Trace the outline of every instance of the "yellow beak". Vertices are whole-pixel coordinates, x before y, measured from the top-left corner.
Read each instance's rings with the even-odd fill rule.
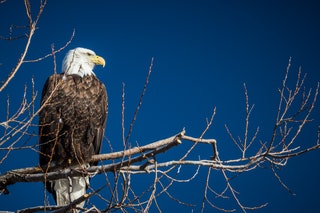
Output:
[[[105,62],[104,58],[100,57],[102,56],[94,55],[96,56],[91,56],[91,61],[97,65],[102,65],[104,67],[105,66]]]

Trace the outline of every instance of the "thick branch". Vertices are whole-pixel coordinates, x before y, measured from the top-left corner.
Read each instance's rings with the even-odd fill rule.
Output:
[[[127,150],[116,152],[105,154],[95,155],[88,161],[90,162],[94,162],[102,160],[117,159],[124,157],[129,156],[140,153],[142,153],[149,150],[153,150],[156,148],[167,145],[177,140],[181,140],[185,133],[185,131],[184,130],[179,133],[171,137],[164,139],[148,144],[144,146],[139,147],[135,147]]]
[[[76,176],[98,172],[99,173],[107,171],[114,171],[118,170],[122,167],[130,165],[144,160],[152,157],[160,153],[162,153],[175,146],[181,143],[181,138],[184,134],[184,130],[178,134],[168,138],[154,142],[145,146],[139,147],[135,147],[131,149],[123,151],[106,154],[96,155],[91,158],[88,162],[93,162],[103,160],[115,159],[132,156],[132,155],[145,152],[151,150],[150,152],[141,155],[137,157],[131,158],[125,161],[122,161],[117,163],[100,166],[91,167],[85,170],[70,168],[64,169],[56,167],[50,168],[49,173],[46,173],[46,179],[42,171],[46,170],[39,167],[33,167],[21,169],[12,170],[0,176],[0,191],[5,194],[8,193],[7,186],[13,184],[17,182],[40,182],[46,180],[52,180],[61,178],[69,176]]]

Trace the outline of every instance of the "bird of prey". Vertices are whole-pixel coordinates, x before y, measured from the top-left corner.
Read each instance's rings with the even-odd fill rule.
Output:
[[[108,101],[106,88],[104,84],[98,79],[93,71],[95,65],[100,65],[105,66],[105,60],[93,51],[85,48],[78,47],[69,51],[64,58],[62,68],[62,73],[49,76],[42,91],[41,110],[39,114],[39,132],[40,166],[47,171],[51,167],[69,168],[83,170],[91,165],[96,165],[97,163],[88,163],[87,161],[92,155],[99,154],[104,133],[108,111]],[[89,176],[83,176],[79,177],[70,177],[45,182],[46,188],[53,196],[58,206],[63,206],[69,204],[86,193],[86,189],[89,183]],[[82,208],[85,202],[81,202],[77,207]]]

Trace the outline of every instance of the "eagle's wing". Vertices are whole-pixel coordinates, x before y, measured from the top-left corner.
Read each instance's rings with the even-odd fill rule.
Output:
[[[93,147],[94,154],[99,154],[100,152],[105,129],[108,112],[108,98],[106,88],[104,84],[97,79],[96,79],[94,84],[98,84],[93,86],[94,88],[98,88],[98,91],[91,91],[91,94],[88,94],[93,98],[93,102],[90,107],[92,112],[90,116],[90,120],[89,129],[87,132],[87,139],[88,143],[92,143]],[[98,162],[95,162],[91,165],[97,165]]]
[[[100,89],[100,93],[101,95],[100,100],[101,100],[99,104],[100,105],[99,107],[101,111],[99,120],[100,124],[97,128],[96,135],[96,139],[94,142],[94,148],[95,154],[99,154],[101,150],[102,140],[103,140],[104,132],[106,124],[108,113],[108,98],[106,89],[104,85],[104,84],[101,83]],[[93,163],[96,165],[97,163],[98,162]],[[98,109],[97,111],[99,111]]]
[[[47,165],[50,160],[49,155],[52,155],[52,145],[54,144],[52,136],[56,135],[59,128],[58,129],[59,120],[55,119],[56,115],[52,114],[52,110],[48,110],[48,106],[50,103],[50,99],[53,99],[53,92],[56,88],[57,84],[61,79],[62,75],[56,74],[52,75],[47,79],[42,91],[41,106],[42,108],[39,114],[39,129],[40,161],[40,165],[43,166]]]

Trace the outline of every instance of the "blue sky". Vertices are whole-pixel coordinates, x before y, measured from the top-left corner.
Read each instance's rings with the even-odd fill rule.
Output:
[[[213,126],[204,137],[217,139],[221,158],[226,159],[238,158],[239,154],[225,132],[224,125],[228,125],[235,135],[242,135],[244,128],[245,102],[242,83],[246,83],[251,104],[255,104],[251,124],[253,129],[260,127],[259,140],[266,141],[270,139],[275,118],[279,96],[277,90],[280,86],[289,58],[292,57],[292,66],[289,81],[290,85],[294,85],[297,71],[301,66],[303,73],[307,73],[306,88],[315,87],[320,78],[320,12],[320,5],[313,1],[189,1],[148,1],[144,0],[128,1],[75,1],[49,0],[42,16],[26,59],[35,59],[51,52],[51,43],[57,49],[66,44],[75,28],[75,36],[68,49],[80,46],[92,49],[107,60],[106,68],[97,67],[95,73],[107,85],[109,97],[109,113],[106,135],[115,150],[121,150],[121,98],[122,82],[125,82],[126,98],[126,127],[128,128],[141,93],[151,58],[154,57],[154,66],[149,85],[131,137],[131,143],[141,145],[176,134],[185,127],[188,135],[199,136],[205,127],[206,121],[215,106],[217,111]],[[315,151],[293,159],[279,173],[287,185],[295,192],[296,196],[290,195],[277,181],[270,170],[260,169],[240,175],[233,180],[233,184],[240,193],[239,197],[244,205],[259,205],[268,201],[269,206],[256,212],[313,212],[318,207],[319,167],[317,163],[320,159],[319,151]],[[53,73],[52,57],[37,63],[24,64],[14,79],[0,95],[0,119],[4,119],[6,99],[9,94],[11,101],[11,113],[17,108],[21,100],[24,83],[30,88],[31,76],[35,77],[35,88],[40,93],[47,77]],[[14,210],[43,204],[43,189],[41,183],[23,183],[9,187],[10,195],[0,197],[0,210]],[[0,6],[0,35],[8,36],[10,25],[26,25],[27,21],[22,1],[8,0]],[[196,213],[200,208],[205,177],[205,168],[192,183],[179,184],[171,190],[183,201],[198,204],[193,208]],[[0,76],[2,81],[13,67],[21,53],[25,40],[10,41],[0,40]],[[3,173],[10,169],[37,165],[38,154],[27,149],[13,152],[0,167],[0,172]],[[318,104],[312,115],[314,122],[307,125],[305,130],[296,142],[303,147],[311,146],[315,141],[320,112]],[[163,212],[181,211],[192,212],[184,207],[167,198],[159,201],[162,205]],[[222,200],[212,198],[213,202],[222,207],[239,209],[232,199]],[[224,187],[220,172],[216,172],[212,177],[212,186],[220,189]],[[184,149],[178,147],[164,155],[166,159],[175,159]],[[67,49],[57,55],[57,70],[61,70],[61,62]],[[195,157],[208,158],[211,154],[200,148]],[[150,178],[145,176],[135,177],[137,186]],[[38,1],[32,1],[32,10],[36,16]],[[37,137],[32,137],[28,143],[33,144],[37,143]],[[98,178],[91,180],[98,186],[102,178]],[[14,33],[19,35],[25,31],[17,28]],[[186,167],[186,175],[196,168]],[[108,152],[108,145],[104,145],[104,151]],[[213,211],[207,206],[206,212]],[[38,97],[36,104],[40,102]]]

